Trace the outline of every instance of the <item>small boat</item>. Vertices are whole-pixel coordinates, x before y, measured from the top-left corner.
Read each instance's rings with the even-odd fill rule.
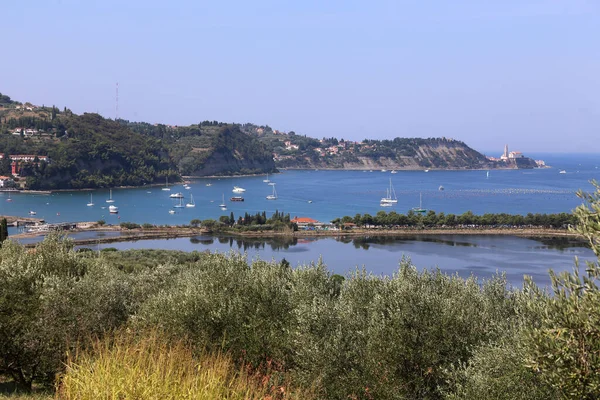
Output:
[[[193,197],[193,195],[189,195],[191,196],[191,198],[190,202],[185,205],[186,207],[191,208],[195,207],[195,203]]]
[[[429,172],[429,169],[425,169],[424,172],[427,172],[425,173]]]
[[[212,186],[212,183],[209,181],[210,182],[206,183],[207,188],[208,187]]]
[[[308,200],[308,202],[309,204],[313,202],[312,200]]]
[[[489,179],[490,174],[489,173],[489,169],[486,173],[486,179]]]
[[[114,200],[112,198],[112,189],[110,189],[109,192],[109,199],[106,200],[106,203],[114,203]]]
[[[170,191],[170,188],[168,186],[168,177],[166,177],[166,184],[164,188],[161,189],[164,191]]]
[[[272,185],[273,190],[272,194],[271,194],[267,196],[266,197],[267,200],[276,200],[278,198],[277,195],[274,184],[273,187]]]
[[[113,205],[110,205],[109,208],[109,213],[113,213],[114,214],[119,212],[118,207]]]
[[[413,207],[412,210],[413,211],[417,213],[424,213],[428,210],[422,208],[422,193],[420,193],[420,202],[419,207]]]
[[[169,198],[182,198],[184,197],[182,193],[181,192],[177,192],[177,193],[170,194]]]
[[[9,190],[8,194],[8,198],[5,200],[8,202],[12,202],[11,194]]]
[[[245,199],[241,196],[234,196],[230,198],[230,201],[235,202],[243,202],[244,200]]]
[[[174,205],[173,207],[176,208],[181,208],[185,207],[183,203],[183,197],[179,197],[179,204]]]
[[[391,173],[391,174],[395,174],[398,172],[396,170],[392,170]]]
[[[33,211],[29,211],[29,215],[36,215],[37,213],[38,212],[31,210]]]
[[[392,184],[391,177],[389,180],[390,186],[386,191],[387,195],[379,201],[381,202],[379,203],[386,203],[395,204],[398,202],[396,194]]]
[[[246,189],[236,186],[233,187],[235,188],[231,191],[234,193],[242,193],[246,191]]]
[[[383,207],[391,207],[392,205],[392,203],[382,202],[380,202],[380,206]]]
[[[148,194],[149,194],[153,193],[150,191],[145,192]]]
[[[173,209],[169,210],[169,214],[175,214],[175,210],[171,210]]]
[[[264,183],[268,183],[270,182],[269,178],[269,174],[267,172],[267,176],[266,179],[263,180]]]
[[[93,196],[94,195],[90,194],[90,202],[86,204],[88,205],[86,206],[94,206],[93,200]]]
[[[441,184],[438,189],[440,191],[441,191],[445,190],[443,186]]]
[[[192,188],[190,186],[186,186],[184,187],[186,190],[190,190]]]
[[[387,170],[385,169],[381,169],[381,172],[387,172]]]
[[[560,170],[559,173],[562,174],[566,174],[566,170]]]
[[[222,202],[219,206],[221,209],[222,210],[226,210],[227,208],[227,207],[224,200],[224,195],[223,193]]]

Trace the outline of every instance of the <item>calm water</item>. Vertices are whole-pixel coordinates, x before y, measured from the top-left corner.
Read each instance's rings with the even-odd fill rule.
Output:
[[[129,189],[113,189],[113,198],[120,211],[118,215],[109,215],[106,200],[109,196],[108,190],[98,190],[91,192],[60,192],[49,195],[12,195],[13,202],[6,202],[7,193],[0,193],[0,214],[28,216],[29,211],[35,211],[38,217],[50,222],[94,221],[103,219],[110,223],[129,222],[160,224],[188,224],[190,220],[213,218],[234,213],[236,217],[245,213],[284,211],[294,216],[307,216],[322,221],[359,213],[375,214],[381,210],[405,213],[411,208],[419,205],[419,194],[422,193],[423,207],[440,212],[460,214],[469,210],[477,214],[488,212],[527,213],[569,212],[581,202],[574,194],[578,189],[591,190],[590,180],[600,178],[600,155],[559,156],[553,155],[540,155],[555,168],[532,170],[517,170],[491,171],[488,179],[485,171],[399,171],[396,175],[389,172],[337,171],[284,171],[269,178],[275,183],[279,199],[270,201],[265,198],[273,189],[263,182],[264,176],[196,180],[192,182],[190,190],[185,190],[182,185],[171,186],[171,192],[163,191],[158,187]],[[388,208],[380,208],[379,201],[385,194],[390,177],[398,197],[398,205]],[[183,192],[186,204],[192,194],[197,207],[180,209],[174,214],[168,213],[180,200],[169,198],[169,193]],[[245,202],[229,202],[234,184],[245,188]],[[229,208],[222,212],[218,206],[221,202],[223,195]],[[91,193],[96,206],[88,207]],[[565,169],[567,174],[559,174],[560,169]],[[444,191],[437,190],[442,184]]]
[[[578,189],[592,190],[589,180],[600,179],[600,155],[558,155],[540,154],[531,156],[544,159],[553,169],[491,171],[488,179],[485,171],[400,171],[396,174],[378,171],[284,171],[269,178],[275,183],[279,199],[270,201],[265,198],[273,189],[263,182],[264,176],[195,180],[188,191],[181,185],[172,186],[170,192],[162,191],[160,187],[128,189],[113,189],[113,198],[120,211],[118,215],[109,215],[106,200],[109,196],[108,190],[92,191],[95,206],[87,207],[91,192],[62,192],[49,195],[12,195],[13,201],[6,203],[7,193],[0,193],[0,214],[28,216],[30,209],[49,222],[95,221],[102,219],[115,224],[124,221],[158,224],[188,224],[191,219],[215,218],[232,213],[236,216],[265,211],[269,214],[276,210],[326,221],[342,216],[393,210],[403,213],[418,205],[420,192],[423,198],[423,207],[440,212],[460,214],[469,210],[477,214],[503,212],[516,214],[569,212],[582,202],[574,195]],[[459,236],[431,239],[400,240],[344,243],[333,238],[303,241],[281,245],[276,242],[260,242],[249,247],[247,242],[210,238],[178,239],[111,244],[106,246],[122,248],[171,248],[183,250],[207,250],[227,251],[233,248],[252,249],[248,256],[279,260],[284,257],[294,265],[315,261],[320,255],[331,269],[342,274],[361,266],[377,274],[393,274],[403,255],[408,255],[421,268],[438,266],[448,272],[456,272],[464,276],[472,273],[481,278],[489,277],[496,271],[506,271],[512,284],[521,285],[523,273],[531,275],[541,284],[547,284],[547,269],[552,268],[558,270],[571,269],[575,255],[585,259],[594,259],[591,250],[575,247],[556,248],[534,241],[512,237]],[[391,178],[399,200],[395,207],[379,208],[379,200],[384,194]],[[178,209],[174,215],[168,213],[180,200],[168,198],[174,192],[183,192],[186,204],[192,194],[197,207]],[[229,202],[234,185],[244,187],[246,202]],[[228,208],[227,212],[218,209],[224,195]],[[563,168],[567,174],[558,174]]]
[[[243,239],[203,236],[184,238],[102,244],[89,246],[96,250],[108,247],[122,249],[142,249],[147,248],[192,251],[214,251],[223,252],[236,251],[245,252],[250,260],[256,258],[280,261],[284,258],[293,266],[306,265],[321,258],[330,270],[343,275],[362,267],[377,275],[391,275],[396,271],[403,256],[409,257],[418,268],[438,268],[450,274],[458,273],[462,277],[474,275],[481,279],[489,278],[499,271],[506,272],[508,281],[514,286],[522,286],[524,274],[530,275],[538,285],[549,285],[548,268],[556,271],[571,270],[576,256],[582,261],[594,259],[594,253],[589,249],[555,241],[551,243],[507,236],[463,235],[445,235],[436,237],[418,236],[407,238],[381,237],[357,238],[313,238]],[[93,238],[97,232],[85,232],[85,238]],[[83,238],[81,233],[74,237]]]

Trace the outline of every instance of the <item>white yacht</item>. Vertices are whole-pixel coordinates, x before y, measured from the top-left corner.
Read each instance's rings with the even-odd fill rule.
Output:
[[[189,195],[191,196],[191,198],[190,202],[185,205],[186,207],[191,208],[195,207],[195,203],[193,197],[193,195]]]
[[[235,186],[234,185],[234,189],[231,191],[234,193],[242,193],[246,191],[247,190],[241,187]]]
[[[110,205],[109,208],[109,213],[113,213],[114,214],[119,212],[118,207],[113,205]]]
[[[184,197],[183,193],[179,192],[171,194],[170,194],[169,198],[182,198]]]
[[[114,203],[114,200],[112,198],[112,189],[110,189],[109,194],[109,199],[106,200],[107,203]]]
[[[273,189],[272,194],[271,194],[267,196],[266,197],[267,200],[275,200],[277,199],[277,195],[274,184],[272,187]]]
[[[389,184],[390,182],[390,186],[387,190],[386,188],[387,195],[381,199],[380,203],[395,204],[398,202],[396,194],[392,184],[391,178],[390,177]]]

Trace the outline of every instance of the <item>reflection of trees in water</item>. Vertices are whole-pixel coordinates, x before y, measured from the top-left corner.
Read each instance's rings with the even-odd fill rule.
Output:
[[[590,248],[589,243],[581,239],[573,237],[542,237],[538,238],[534,238],[533,240],[539,241],[549,249],[564,250],[570,248],[579,247]]]
[[[190,243],[195,244],[200,244],[209,245],[214,243],[214,239],[213,238],[199,237],[191,237],[190,239]]]
[[[397,244],[412,241],[416,241],[433,243],[442,244],[455,247],[459,246],[470,247],[478,247],[477,243],[473,243],[462,241],[458,241],[450,239],[430,236],[407,236],[403,237],[385,236],[367,236],[363,237],[355,237],[351,238],[347,237],[343,237],[335,239],[344,244],[352,243],[355,248],[368,250],[371,245],[386,245]]]
[[[236,248],[241,251],[245,251],[252,249],[260,250],[268,246],[273,250],[287,249],[298,244],[299,242],[297,237],[285,237],[266,238],[245,238],[223,237],[218,237],[217,239],[220,244],[228,244],[232,248]]]

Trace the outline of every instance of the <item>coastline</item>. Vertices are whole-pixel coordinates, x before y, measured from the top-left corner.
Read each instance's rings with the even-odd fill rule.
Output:
[[[586,243],[585,238],[578,234],[564,229],[536,228],[443,228],[421,229],[359,229],[328,231],[312,231],[278,232],[269,231],[257,232],[238,232],[230,230],[219,231],[215,232],[200,228],[187,228],[173,226],[169,228],[133,229],[124,229],[119,226],[106,226],[102,227],[79,228],[68,233],[74,233],[95,231],[100,232],[120,232],[119,236],[84,239],[72,239],[74,245],[80,246],[143,240],[183,238],[203,235],[215,237],[231,237],[255,239],[325,237],[368,237],[379,236],[400,237],[460,235],[513,236],[531,239],[567,239],[579,242]],[[9,237],[16,240],[44,236],[48,233],[35,232],[12,235]],[[23,245],[28,248],[36,247],[36,242]]]

